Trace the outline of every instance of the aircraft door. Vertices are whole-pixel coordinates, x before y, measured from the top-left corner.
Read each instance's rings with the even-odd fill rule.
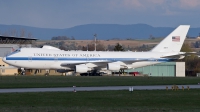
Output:
[[[88,64],[90,60],[89,61],[89,57],[88,58],[87,56],[86,61]]]
[[[58,61],[58,57],[56,55],[54,58],[54,61],[58,62],[56,61]]]
[[[28,58],[29,63],[30,62],[32,62],[32,57],[30,55]]]

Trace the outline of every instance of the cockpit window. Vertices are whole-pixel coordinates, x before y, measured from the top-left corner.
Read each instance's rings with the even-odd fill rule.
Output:
[[[13,54],[15,54],[21,51],[20,47],[19,49],[15,50],[15,51],[8,54],[6,55],[9,56]]]
[[[22,50],[20,48],[14,51],[15,52],[20,52]]]

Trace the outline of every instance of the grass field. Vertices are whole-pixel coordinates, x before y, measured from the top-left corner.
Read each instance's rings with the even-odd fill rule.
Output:
[[[20,93],[0,94],[0,111],[4,111],[9,112],[9,111],[22,112],[22,111],[27,112],[46,112],[63,111],[88,112],[99,111],[103,112],[107,111],[112,112],[139,112],[137,111],[144,112],[171,112],[175,111],[192,112],[200,112],[200,89],[193,89],[189,90],[181,91],[183,90],[173,91],[160,90],[148,91],[134,91],[131,93],[127,91],[105,91],[83,92],[75,92],[77,93],[69,92],[62,92],[40,93]]]
[[[106,112],[128,112],[132,111],[137,112],[165,112],[182,111],[188,112],[193,111],[200,112],[200,89],[192,89],[190,90],[181,90],[175,91],[169,90],[137,91],[133,91],[132,93],[128,91],[103,91],[81,92],[49,92],[27,93],[4,93],[0,94],[0,111],[13,112],[53,112],[57,111],[62,112],[62,111],[85,112]],[[200,78],[196,77],[188,77],[184,78],[168,77],[121,77],[115,76],[111,77],[107,76],[99,77],[88,77],[58,76],[0,76],[0,88],[18,88],[41,87],[71,87],[75,85],[78,86],[107,86],[148,85],[156,85],[191,84],[196,84],[200,82]]]
[[[66,76],[1,76],[0,79],[0,88],[26,88],[41,87],[39,88],[46,87],[70,87],[75,86],[79,87],[90,86],[125,86],[144,85],[172,85],[177,84],[175,85],[181,84],[185,85],[190,84],[197,84],[200,82],[200,78],[196,77],[187,77],[183,78],[171,77],[138,77],[126,76],[122,77],[114,76],[93,77],[89,76],[84,77]]]

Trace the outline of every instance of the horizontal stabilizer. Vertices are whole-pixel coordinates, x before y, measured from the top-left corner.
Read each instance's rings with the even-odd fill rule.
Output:
[[[160,58],[164,58],[175,59],[182,59],[186,56],[188,56],[196,54],[196,52],[181,52],[180,54],[174,55],[164,56]]]

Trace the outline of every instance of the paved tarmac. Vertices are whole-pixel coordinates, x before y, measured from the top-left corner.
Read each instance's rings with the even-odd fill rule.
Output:
[[[50,88],[25,88],[9,89],[0,89],[0,93],[15,93],[32,92],[72,92],[77,91],[75,92],[82,91],[97,91],[114,90],[127,90],[127,91],[131,88],[133,88],[133,92],[135,90],[165,90],[167,86],[169,90],[170,90],[173,85],[154,85],[150,86],[116,86],[100,87],[66,87]],[[186,89],[189,87],[191,89],[200,89],[200,85],[177,85],[180,88],[178,89],[182,89],[182,86]]]

